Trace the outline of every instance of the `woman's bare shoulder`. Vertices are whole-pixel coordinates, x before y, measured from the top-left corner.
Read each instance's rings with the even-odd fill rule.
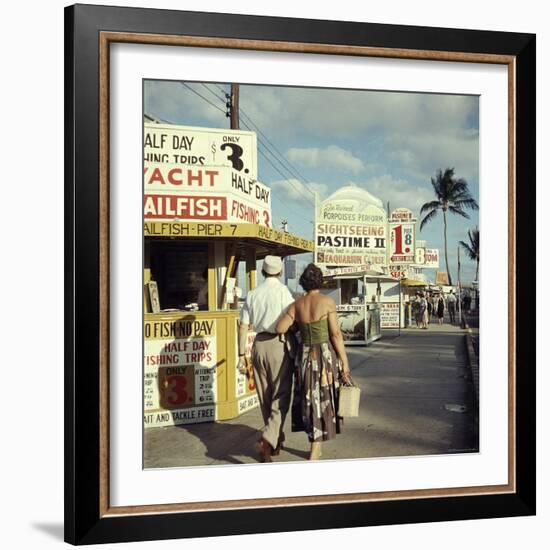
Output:
[[[318,297],[319,303],[329,309],[334,309],[337,307],[333,298],[327,295],[323,294],[319,294]]]

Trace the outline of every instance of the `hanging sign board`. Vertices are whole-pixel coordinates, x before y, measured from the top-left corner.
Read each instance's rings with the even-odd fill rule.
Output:
[[[330,198],[322,202],[316,216],[315,233],[315,263],[321,267],[326,266],[342,267],[347,266],[374,266],[386,264],[387,246],[387,220],[385,211],[377,205],[361,199],[362,192],[371,197],[367,193],[359,188],[349,187],[336,191],[337,198]]]
[[[380,302],[380,322],[381,328],[399,328],[400,314],[400,302]]]
[[[203,220],[236,222],[271,227],[271,189],[257,180],[257,142],[255,133],[235,130],[144,123],[144,220],[157,220],[198,221]]]
[[[217,356],[215,320],[189,320],[168,321],[147,321],[144,326],[144,424],[146,428],[209,421],[215,421],[216,411],[215,407],[217,379],[216,372]]]
[[[226,129],[195,127],[166,124],[144,123],[144,162],[178,165],[182,167],[192,166],[225,167],[232,168],[244,176],[257,179],[257,138],[254,132]]]
[[[415,250],[416,246],[415,239],[416,235],[415,232],[416,220],[413,215],[412,211],[404,208],[398,208],[391,213],[389,222],[390,232],[390,249],[389,264],[412,264],[416,263]]]
[[[230,168],[224,167],[186,167],[170,164],[146,163],[144,167],[144,220],[179,220],[184,221],[207,220],[230,221],[258,225],[271,227],[271,189],[260,182],[243,175]]]
[[[419,247],[418,244],[421,241],[417,241],[417,245],[415,253],[415,264],[421,267],[428,268],[439,268],[439,249],[434,249],[423,247]]]

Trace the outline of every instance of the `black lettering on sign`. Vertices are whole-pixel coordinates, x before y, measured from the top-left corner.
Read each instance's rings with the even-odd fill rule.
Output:
[[[238,145],[234,143],[223,143],[219,149],[223,151],[227,148],[231,148],[231,154],[227,158],[231,161],[233,169],[240,171],[244,168],[244,164],[241,158],[243,154],[243,148]]]

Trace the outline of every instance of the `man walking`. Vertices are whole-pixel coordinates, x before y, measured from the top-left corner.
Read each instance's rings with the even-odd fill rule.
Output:
[[[456,301],[456,297],[453,292],[453,290],[451,290],[447,299],[447,308],[449,313],[450,319],[451,324],[455,323]]]
[[[271,454],[277,454],[284,439],[283,427],[290,403],[292,383],[292,369],[284,339],[276,334],[275,327],[280,317],[294,300],[288,288],[279,280],[282,270],[282,259],[276,256],[266,256],[263,263],[262,271],[265,281],[247,294],[246,302],[241,310],[239,332],[239,357],[238,368],[242,371],[245,367],[244,359],[249,327],[253,325],[256,335],[252,351],[252,359],[254,370],[254,378],[264,423],[260,444],[261,462],[272,462]]]

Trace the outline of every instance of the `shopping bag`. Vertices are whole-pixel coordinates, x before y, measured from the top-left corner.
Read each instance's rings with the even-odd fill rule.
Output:
[[[345,385],[339,386],[338,416],[343,417],[355,417],[359,416],[359,412],[360,396],[361,390],[353,381],[350,376],[349,382]]]

